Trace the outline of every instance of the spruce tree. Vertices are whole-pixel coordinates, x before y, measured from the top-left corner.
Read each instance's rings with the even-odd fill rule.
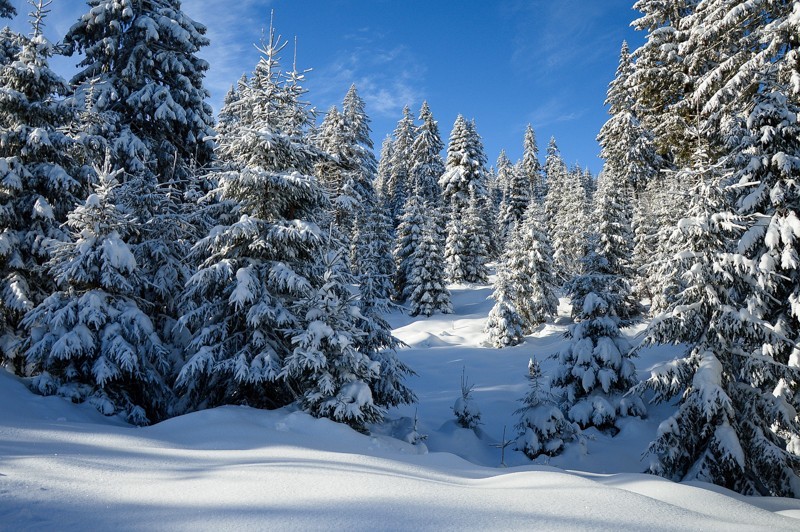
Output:
[[[213,117],[202,82],[209,64],[197,55],[201,49],[209,44],[205,26],[193,20],[182,11],[180,0],[87,0],[90,8],[70,29],[64,39],[68,53],[82,53],[83,57],[78,65],[81,69],[72,80],[73,84],[85,87],[94,84],[98,93],[96,103],[99,112],[111,111],[118,116],[116,128],[109,139],[115,163],[131,172],[146,168],[163,183],[170,183],[181,191],[191,190],[192,169],[206,165],[212,158],[213,145],[210,140]]]
[[[629,325],[630,291],[626,282],[610,270],[608,262],[593,247],[583,261],[583,272],[566,285],[566,289],[571,298],[573,318],[576,322],[568,330],[569,344],[558,354],[559,366],[552,383],[565,390],[565,402],[562,407],[568,418],[583,428],[594,426],[602,430],[613,429],[617,416],[639,416],[645,413],[644,405],[638,397],[624,397],[629,388],[637,383],[635,368],[630,355],[632,347],[620,332],[620,328]]]
[[[516,297],[514,301],[517,311],[523,319],[524,327],[522,332],[529,333],[540,324],[557,316],[558,300],[556,293],[556,281],[552,269],[552,250],[545,226],[542,206],[535,202],[531,202],[522,222],[512,236],[506,252],[507,257],[504,261],[510,271],[516,291]]]
[[[411,179],[418,191],[424,204],[439,205],[440,193],[438,179],[444,174],[445,168],[441,156],[441,152],[444,147],[438,128],[438,124],[434,119],[427,102],[423,102],[420,112],[419,119],[421,123],[417,129],[411,151],[412,164],[411,171]]]
[[[397,229],[396,245],[394,251],[395,270],[393,282],[395,295],[398,300],[403,301],[407,299],[413,290],[410,280],[411,273],[415,264],[415,254],[422,241],[425,222],[431,215],[424,212],[425,207],[416,187],[407,197],[400,223]]]
[[[440,238],[436,226],[437,214],[434,208],[434,214],[426,219],[423,228],[422,239],[413,254],[413,266],[408,279],[408,284],[410,292],[409,300],[412,316],[420,315],[429,316],[436,312],[447,313],[453,313],[450,295],[445,279],[445,263],[439,243]]]
[[[49,59],[53,53],[53,47],[42,35],[47,4],[36,4],[31,19],[32,37],[14,36],[4,51],[14,56],[0,66],[0,213],[0,361],[12,361],[16,371],[22,371],[22,360],[17,357],[22,335],[20,321],[25,313],[37,305],[56,288],[52,278],[43,268],[55,243],[69,241],[69,233],[63,226],[68,214],[85,196],[94,172],[86,163],[87,154],[83,144],[65,132],[76,116],[64,98],[70,92],[66,82],[49,68]]]
[[[126,240],[137,225],[131,217],[121,212],[115,205],[116,178],[121,172],[108,173],[106,169],[93,193],[69,215],[67,224],[75,240],[58,244],[48,265],[48,271],[61,287],[26,315],[23,323],[30,331],[26,354],[27,361],[37,375],[32,382],[33,390],[46,394],[59,394],[79,403],[87,400],[107,415],[122,413],[128,421],[140,425],[161,420],[170,413],[172,399],[170,387],[164,382],[170,368],[167,348],[162,344],[151,321],[141,308],[137,296],[137,284],[144,282],[135,258]]]
[[[513,167],[509,165],[508,170],[506,191],[504,195],[503,207],[501,207],[500,219],[501,235],[505,242],[515,226],[521,224],[525,213],[531,200],[530,184],[530,180],[528,176],[524,174],[520,166]],[[498,161],[498,169],[500,166],[500,161]]]
[[[528,367],[528,374],[530,389],[526,397],[522,399],[523,406],[514,413],[520,416],[519,422],[516,426],[518,433],[516,448],[526,454],[531,460],[541,455],[555,456],[563,450],[566,441],[574,439],[579,430],[574,424],[567,421],[558,406],[558,398],[550,391],[544,389],[543,380],[543,374],[540,363],[534,359],[530,359]]]
[[[385,184],[388,205],[395,227],[398,225],[407,196],[412,188],[411,179],[411,173],[413,161],[412,156],[412,150],[415,138],[415,129],[414,120],[407,105],[403,110],[403,117],[398,123],[393,133],[393,138],[388,180]]]
[[[519,168],[523,176],[527,177],[530,187],[530,198],[542,204],[546,194],[546,185],[544,181],[543,170],[542,166],[538,158],[538,148],[536,141],[535,132],[529,123],[526,128],[523,144],[523,156]]]
[[[506,263],[509,254],[505,254],[503,263],[499,264],[493,292],[491,298],[495,300],[495,304],[491,310],[485,328],[489,342],[493,347],[500,348],[516,345],[524,341],[524,331],[526,324],[516,309],[515,301],[519,299],[518,288],[513,281],[513,274],[510,270],[511,265]]]

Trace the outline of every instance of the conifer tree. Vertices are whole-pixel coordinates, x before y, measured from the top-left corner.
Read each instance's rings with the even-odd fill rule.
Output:
[[[390,181],[391,169],[391,164],[393,153],[393,140],[389,134],[384,139],[381,150],[380,157],[378,164],[377,174],[374,186],[377,195],[387,210],[389,209],[389,191],[388,186]]]
[[[423,228],[422,238],[412,256],[413,266],[408,279],[409,295],[412,316],[420,315],[429,316],[436,312],[440,312],[445,314],[453,312],[450,295],[445,279],[445,262],[439,243],[440,238],[436,226],[438,215],[434,208],[433,215],[426,218]]]
[[[418,191],[424,204],[433,205],[439,205],[440,192],[438,180],[444,174],[445,168],[441,156],[444,145],[441,139],[437,123],[434,119],[427,102],[423,102],[420,112],[419,119],[421,123],[417,129],[411,152],[412,163],[411,172],[411,179]]]
[[[353,318],[357,311],[357,302],[346,286],[348,280],[340,253],[329,252],[323,259],[325,269],[320,286],[308,290],[288,309],[299,319],[295,326],[289,325],[288,330],[294,347],[284,362],[280,377],[291,383],[292,387],[303,391],[298,399],[305,411],[317,417],[325,417],[348,424],[365,433],[367,424],[383,420],[384,410],[375,401],[370,384],[380,379],[380,361],[373,360],[362,350],[357,349],[357,338],[362,332],[358,327],[354,327]]]
[[[688,162],[694,145],[691,135],[687,135],[696,124],[694,116],[696,110],[689,97],[697,76],[691,72],[686,56],[687,29],[699,0],[638,0],[632,7],[642,13],[641,17],[633,21],[632,26],[640,31],[646,31],[645,42],[641,47],[633,52],[635,67],[633,74],[629,79],[630,88],[635,96],[635,106],[633,110],[640,119],[645,130],[652,132],[657,151],[667,165],[672,163],[681,166]]]
[[[530,186],[530,197],[540,203],[543,203],[546,193],[546,186],[543,176],[543,169],[538,158],[538,148],[536,141],[535,132],[529,123],[525,133],[523,144],[523,156],[520,165],[520,169],[523,175],[528,179]]]
[[[61,287],[26,315],[23,323],[30,331],[26,354],[27,361],[37,375],[32,382],[34,390],[46,394],[58,394],[79,402],[88,400],[106,415],[122,413],[128,421],[140,425],[160,420],[170,413],[172,398],[165,377],[170,369],[168,354],[148,316],[143,312],[136,296],[136,285],[143,282],[136,260],[126,240],[136,226],[133,219],[116,208],[114,195],[119,171],[109,174],[107,168],[93,194],[69,215],[67,224],[72,231],[74,241],[59,243],[48,265],[49,272]]]
[[[493,291],[491,298],[495,300],[495,304],[491,310],[485,328],[489,342],[493,347],[500,348],[516,345],[524,341],[524,331],[526,324],[516,309],[515,301],[519,299],[518,292],[519,287],[515,285],[512,272],[508,263],[509,257],[506,252],[503,262],[499,265]]]
[[[395,271],[394,276],[394,292],[397,299],[403,301],[408,298],[413,290],[410,280],[411,273],[415,266],[415,254],[422,241],[425,222],[430,215],[426,216],[424,211],[425,207],[416,187],[407,197],[400,223],[397,229],[396,246],[394,250]]]
[[[69,240],[69,234],[63,226],[68,214],[85,196],[94,171],[86,163],[87,154],[82,144],[64,131],[75,118],[73,111],[63,98],[70,92],[66,82],[49,68],[49,59],[53,53],[53,46],[41,35],[48,4],[34,4],[31,22],[32,30],[31,37],[15,36],[4,51],[14,56],[0,65],[0,191],[0,327],[0,361],[10,361],[17,357],[21,338],[20,321],[25,313],[37,305],[56,288],[53,279],[43,268],[55,243]],[[17,371],[22,371],[22,360],[18,358],[12,363]]]
[[[503,204],[501,208],[500,219],[501,235],[505,242],[514,228],[522,222],[525,213],[531,200],[530,186],[530,180],[528,176],[524,174],[520,166],[512,167],[509,163],[507,171],[507,185],[505,191]],[[498,160],[498,168],[500,168],[500,160]]]
[[[132,172],[146,168],[163,183],[171,183],[181,191],[192,189],[192,169],[206,165],[212,158],[213,144],[209,141],[213,119],[203,82],[208,63],[197,55],[201,48],[209,44],[204,26],[188,17],[182,10],[179,0],[87,0],[90,8],[70,29],[64,39],[68,53],[83,53],[78,72],[71,83],[87,87],[93,83],[97,92],[96,103],[99,112],[111,111],[119,118],[109,139],[115,163]]]
[[[522,223],[512,235],[508,248],[507,262],[516,290],[516,297],[514,301],[517,311],[523,319],[524,327],[522,332],[529,333],[540,324],[556,316],[558,307],[558,299],[555,293],[556,281],[552,269],[552,250],[543,219],[543,207],[536,202],[531,202]]]
[[[559,366],[553,380],[554,385],[565,389],[565,402],[562,407],[568,418],[583,428],[594,426],[600,429],[613,429],[617,416],[643,415],[646,411],[639,397],[623,397],[630,387],[637,383],[635,368],[630,355],[632,347],[620,332],[620,328],[630,324],[630,291],[626,282],[611,271],[605,258],[592,249],[583,261],[583,272],[567,284],[566,288],[571,300],[575,322],[567,331],[571,342],[558,354]]]
[[[558,399],[552,392],[544,389],[543,380],[543,374],[540,363],[534,359],[530,359],[528,367],[528,374],[530,389],[526,397],[522,399],[523,406],[514,413],[520,415],[520,420],[516,427],[518,431],[518,436],[516,442],[516,449],[524,453],[532,460],[541,455],[554,456],[560,453],[563,449],[566,441],[574,439],[579,430],[574,424],[567,421],[558,406]]]
[[[415,138],[415,129],[414,120],[407,105],[403,110],[403,117],[398,123],[393,133],[393,139],[388,180],[385,186],[390,211],[395,227],[398,225],[407,196],[411,190],[412,150]]]
[[[5,18],[11,18],[16,16],[16,10],[9,0],[0,0],[0,17]]]

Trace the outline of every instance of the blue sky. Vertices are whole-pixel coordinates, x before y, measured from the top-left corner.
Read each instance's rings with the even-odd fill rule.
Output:
[[[641,44],[643,37],[628,26],[638,13],[631,9],[634,0],[426,0],[183,0],[184,11],[207,27],[212,44],[200,54],[212,64],[206,82],[216,111],[228,87],[256,64],[259,54],[252,43],[258,42],[274,8],[276,31],[291,42],[297,37],[298,67],[313,69],[307,75],[308,100],[321,112],[340,102],[352,82],[367,102],[376,148],[393,129],[407,103],[416,114],[423,100],[428,100],[446,143],[457,113],[475,119],[491,165],[503,147],[513,161],[521,156],[523,135],[527,122],[533,125],[543,159],[549,137],[554,135],[566,162],[587,166],[596,174],[602,166],[595,137],[608,116],[602,101],[615,72],[622,39],[627,39],[633,50]],[[80,0],[55,0],[47,24],[47,36],[57,40],[87,8]],[[65,76],[74,59],[66,59],[53,64]],[[11,0],[23,14],[29,10],[22,0]],[[284,66],[291,66],[291,45],[285,52]],[[24,28],[24,17],[17,17],[12,26]]]

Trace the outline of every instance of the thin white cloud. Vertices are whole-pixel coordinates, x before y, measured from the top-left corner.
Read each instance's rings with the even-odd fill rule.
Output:
[[[234,2],[227,0],[183,0],[182,8],[190,17],[206,26],[207,30],[206,35],[212,43],[198,54],[210,64],[204,84],[211,94],[211,103],[217,112],[226,92],[243,74],[251,72],[258,60],[259,54],[254,45],[260,41],[270,22],[270,6],[273,0],[238,0]]]
[[[313,87],[315,98],[322,108],[339,103],[351,84],[355,83],[361,96],[365,101],[369,114],[374,116],[393,117],[399,116],[403,106],[416,104],[422,100],[425,73],[426,69],[409,50],[406,46],[401,45],[383,49],[376,41],[381,38],[373,34],[369,41],[365,31],[362,39],[358,40],[355,48],[343,51],[333,63],[316,70],[309,78],[308,86]]]

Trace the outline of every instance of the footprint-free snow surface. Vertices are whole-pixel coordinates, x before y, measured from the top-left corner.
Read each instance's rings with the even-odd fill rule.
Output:
[[[454,287],[452,292],[456,314],[415,320],[398,312],[389,316],[397,336],[409,345],[398,353],[418,374],[408,382],[419,395],[419,404],[391,410],[384,425],[372,427],[372,435],[362,435],[344,426],[287,409],[266,411],[231,406],[185,415],[145,428],[136,428],[60,398],[35,396],[16,378],[0,369],[0,530],[481,530],[800,530],[800,500],[742,496],[706,484],[673,482],[640,473],[647,467],[642,456],[660,421],[670,414],[671,405],[652,406],[647,419],[625,419],[616,437],[591,431],[559,457],[533,462],[508,446],[500,468],[501,450],[493,445],[513,436],[518,400],[526,393],[527,360],[535,354],[547,373],[555,362],[545,358],[563,345],[564,318],[542,328],[517,347],[498,350],[485,347],[482,329],[491,305],[489,287]],[[459,394],[462,368],[474,387],[473,396],[484,423],[476,432],[456,427],[451,408]],[[645,351],[636,362],[643,376],[654,363],[677,355],[673,347]],[[399,439],[409,432],[416,413],[418,432],[429,436],[424,444],[411,445]]]

